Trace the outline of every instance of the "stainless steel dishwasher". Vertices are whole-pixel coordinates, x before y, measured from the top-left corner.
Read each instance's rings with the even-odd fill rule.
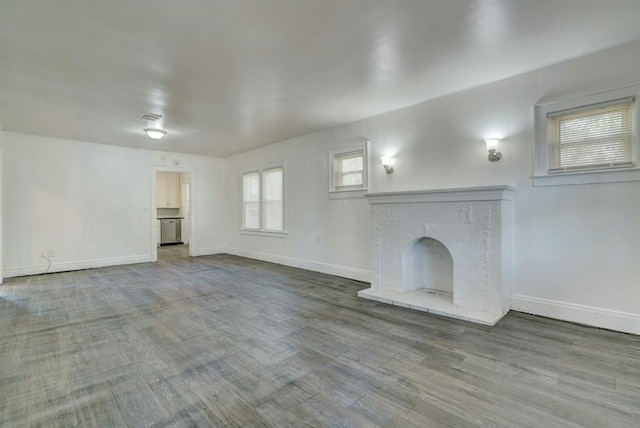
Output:
[[[176,244],[182,244],[181,235],[181,219],[161,219],[161,245]]]

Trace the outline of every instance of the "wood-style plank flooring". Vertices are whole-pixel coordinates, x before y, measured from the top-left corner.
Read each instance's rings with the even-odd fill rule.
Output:
[[[179,427],[196,426],[267,426],[290,427],[323,426],[366,427],[494,426],[511,427],[640,427],[640,337],[515,313],[508,314],[495,328],[484,327],[356,298],[356,292],[369,285],[349,280],[228,255],[188,258],[184,247],[162,247],[159,262],[11,279],[0,287],[0,426],[84,427],[131,426]]]

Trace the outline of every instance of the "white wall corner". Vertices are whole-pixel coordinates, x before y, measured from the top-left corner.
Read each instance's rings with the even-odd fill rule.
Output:
[[[517,311],[572,322],[589,326],[596,327],[628,333],[640,335],[640,314],[631,313],[606,309],[529,296],[521,295],[513,295],[511,309]]]

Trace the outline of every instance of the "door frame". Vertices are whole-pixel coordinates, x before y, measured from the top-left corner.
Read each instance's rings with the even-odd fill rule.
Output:
[[[3,235],[4,208],[2,200],[3,200],[2,172],[3,170],[3,133],[2,126],[0,123],[0,284],[3,284],[4,265],[3,262],[4,258],[3,251],[4,244]]]
[[[189,173],[189,191],[190,195],[189,202],[189,256],[193,257],[197,256],[196,248],[197,236],[197,227],[195,209],[196,204],[195,191],[195,171],[191,168],[186,167],[158,166],[152,165],[150,168],[150,224],[150,254],[151,262],[157,262],[157,205],[156,197],[157,181],[157,173],[162,172]]]

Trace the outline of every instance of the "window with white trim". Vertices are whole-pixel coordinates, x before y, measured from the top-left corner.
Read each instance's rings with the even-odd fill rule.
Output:
[[[284,231],[283,192],[283,167],[267,169],[263,171],[264,192],[263,205],[263,229],[271,231]]]
[[[599,92],[573,99],[535,105],[535,132],[533,186],[546,186],[631,181],[640,181],[640,168],[638,162],[638,125],[640,114],[637,103],[640,92],[639,84]]]
[[[243,229],[250,231],[275,232],[284,232],[284,165],[275,165],[261,168],[257,170],[244,173],[242,182],[243,184]]]
[[[547,136],[549,167],[549,173],[555,173],[579,170],[629,167],[634,165],[635,136],[633,123],[635,98],[626,98],[573,109],[566,111],[555,112],[547,114]]]
[[[358,150],[358,151],[341,154],[335,156],[336,166],[336,188],[343,189],[362,188],[363,184],[364,164],[364,155],[362,151]]]
[[[330,192],[336,194],[340,193],[347,196],[361,196],[364,192],[368,190],[368,184],[369,180],[368,173],[369,157],[368,159],[369,145],[368,141],[354,145],[330,150],[329,154],[330,170]]]
[[[255,172],[245,173],[243,176],[243,228],[258,230],[260,229],[260,172]]]

